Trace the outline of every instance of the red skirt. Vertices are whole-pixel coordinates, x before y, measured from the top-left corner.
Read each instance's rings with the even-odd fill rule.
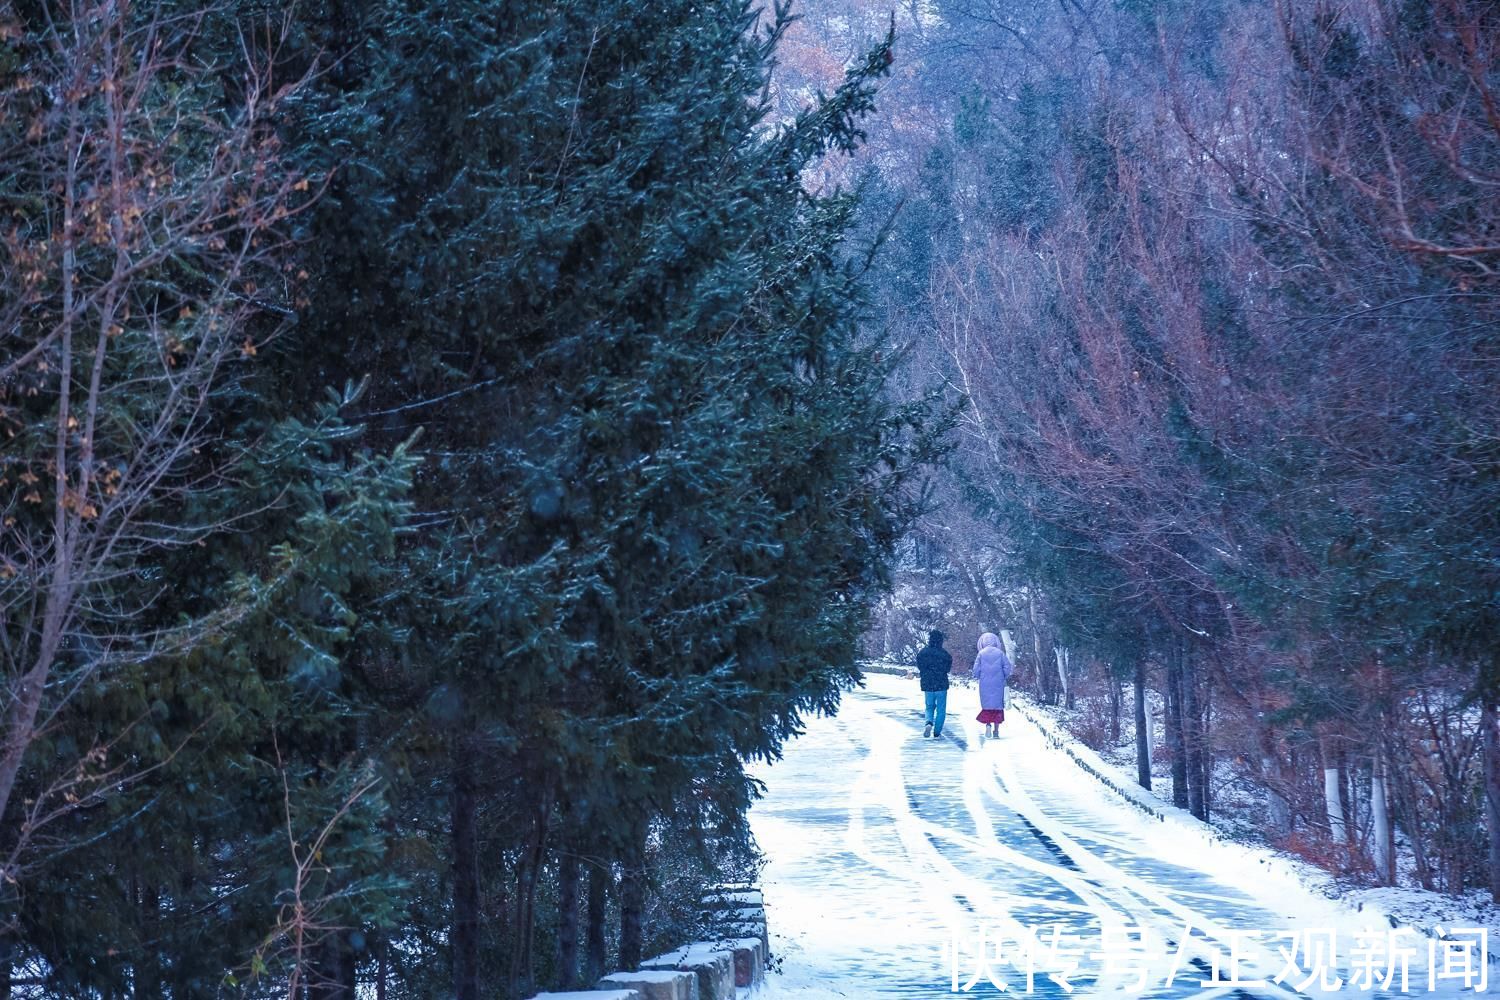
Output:
[[[987,724],[997,724],[1004,721],[1004,713],[1003,709],[983,709],[977,716],[977,721]]]

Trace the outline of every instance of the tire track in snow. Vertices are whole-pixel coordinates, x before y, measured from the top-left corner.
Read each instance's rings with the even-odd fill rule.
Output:
[[[1145,923],[1150,912],[1099,880],[1082,874],[1078,865],[1031,820],[1017,812],[1031,834],[1056,858],[1055,864],[1038,860],[999,840],[993,819],[983,801],[987,796],[1009,806],[1009,796],[1002,790],[972,738],[966,741],[961,787],[974,832],[970,836],[920,817],[913,810],[901,766],[901,749],[911,735],[908,727],[860,704],[850,713],[874,739],[850,801],[850,843],[857,854],[871,864],[899,877],[920,881],[935,880],[969,903],[962,909],[981,920],[986,931],[996,931],[1011,941],[1023,939],[1036,929],[1015,917],[1015,908],[1033,908],[1037,898],[1034,884],[1026,894],[1007,893],[960,870],[938,847],[943,842],[966,849],[979,858],[1039,876],[1080,902],[1048,899],[1048,908],[1084,917],[1068,929],[1087,943],[1093,923],[1113,934],[1122,934],[1127,926]],[[894,858],[872,851],[864,836],[864,812],[872,806],[885,809],[896,821],[906,857]],[[1083,976],[1069,978],[1075,988],[1088,984],[1090,996],[1124,992],[1124,976],[1118,975],[1101,980]],[[975,940],[975,925],[960,918],[948,926],[950,942]],[[928,745],[931,750],[944,747],[941,742]]]
[[[922,740],[914,698],[861,690],[846,697],[839,717],[812,722],[808,738],[788,748],[797,758],[795,782],[778,797],[778,771],[762,774],[772,791],[751,824],[798,836],[799,864],[785,890],[804,929],[805,975],[819,985],[803,997],[947,994],[950,953],[927,960],[911,953],[887,960],[836,936],[846,920],[878,947],[891,948],[890,940],[930,946],[938,923],[952,941],[971,941],[977,924],[1012,939],[1053,922],[1064,925],[1085,954],[1098,949],[1101,930],[1114,934],[1146,927],[1167,952],[1147,965],[1149,986],[1144,994],[1127,989],[1134,975],[1101,976],[1096,954],[1071,981],[1075,996],[1302,996],[1288,986],[1199,988],[1216,955],[1226,955],[1233,930],[1285,928],[1265,891],[1246,894],[1176,846],[1163,848],[1155,827],[1144,828],[1024,719],[1009,720],[999,741],[980,741],[977,724],[950,715],[950,733],[941,741]],[[1270,948],[1242,939],[1239,947],[1241,976],[1271,980],[1286,964]],[[772,842],[767,884],[775,897],[778,849]],[[1063,996],[1067,991],[1037,976],[1037,995]],[[848,770],[833,782],[819,758]],[[805,856],[818,850],[831,859],[821,868]],[[1169,963],[1177,970],[1173,986],[1163,985]],[[1345,987],[1341,996],[1379,996]],[[841,837],[830,827],[842,813]]]

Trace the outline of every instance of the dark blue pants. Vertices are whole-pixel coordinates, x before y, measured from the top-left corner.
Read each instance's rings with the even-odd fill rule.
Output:
[[[947,690],[924,692],[925,714],[926,721],[933,726],[933,735],[936,736],[941,734],[946,715]]]

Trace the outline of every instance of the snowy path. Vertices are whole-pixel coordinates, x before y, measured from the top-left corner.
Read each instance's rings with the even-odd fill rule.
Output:
[[[943,740],[923,740],[916,682],[872,674],[867,689],[848,696],[838,718],[814,720],[780,762],[757,771],[769,793],[752,811],[752,825],[770,860],[764,879],[774,950],[783,967],[770,992],[785,997],[934,997],[955,992],[996,996],[996,981],[1012,993],[1038,995],[1231,996],[1400,996],[1402,964],[1409,966],[1408,996],[1458,995],[1464,981],[1455,975],[1428,987],[1428,940],[1397,934],[1377,918],[1354,914],[1300,887],[1291,876],[1247,849],[1217,842],[1197,829],[1144,816],[1097,783],[1017,713],[1009,713],[999,740],[981,739],[974,691],[955,687]],[[1330,938],[1338,967],[1325,969]],[[1338,977],[1345,981],[1335,992],[1320,989]],[[1394,969],[1389,988],[1376,987]]]

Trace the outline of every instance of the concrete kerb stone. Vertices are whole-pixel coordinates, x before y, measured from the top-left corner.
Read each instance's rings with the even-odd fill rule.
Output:
[[[751,885],[722,885],[705,892],[702,900],[703,912],[713,933],[722,937],[734,952],[736,985],[741,988],[760,984],[768,965],[770,954],[768,923],[763,893],[758,887]]]
[[[708,888],[705,892],[705,896],[717,894],[740,892],[752,892],[759,891],[759,887],[755,883],[739,882],[737,883],[722,883]]]
[[[757,889],[740,889],[738,890],[712,890],[704,895],[704,907],[710,909],[735,909],[743,907],[764,908],[763,892]]]
[[[699,1000],[735,1000],[735,987],[736,983],[734,955],[732,951],[709,942],[696,942],[642,962],[642,969],[672,969],[691,972],[698,976]]]
[[[760,938],[754,937],[727,940],[721,946],[731,951],[734,957],[735,986],[745,988],[759,986],[763,980],[766,967],[767,953]]]
[[[769,938],[767,915],[762,892],[754,889],[738,889],[732,890],[716,889],[704,894],[703,913],[714,933],[727,938],[757,937],[762,941],[762,959],[769,959]]]
[[[644,969],[634,972],[617,972],[605,977],[596,986],[597,990],[623,989],[637,991],[643,1000],[699,1000],[698,978],[694,972],[663,969]]]
[[[739,919],[721,922],[716,925],[717,932],[728,938],[752,938],[757,940],[761,946],[760,954],[763,962],[769,961],[770,956],[768,926],[764,918],[758,919]]]
[[[763,984],[769,961],[768,929],[761,890],[752,885],[729,885],[717,887],[704,895],[703,908],[721,939],[695,942],[647,960],[638,972],[615,972],[602,979],[592,990],[540,993],[531,1000],[735,1000],[737,988],[756,988]]]
[[[764,905],[746,905],[720,911],[728,919],[753,920],[766,921],[766,916]]]

